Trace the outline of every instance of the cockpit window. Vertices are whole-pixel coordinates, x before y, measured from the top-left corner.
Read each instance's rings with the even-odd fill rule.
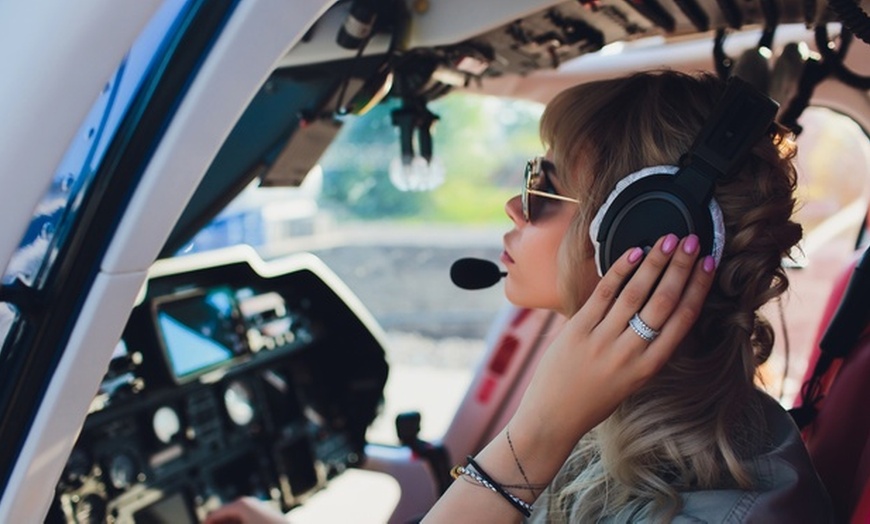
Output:
[[[855,256],[856,250],[867,244],[866,232],[870,191],[870,143],[864,130],[850,117],[823,107],[810,107],[800,117],[803,132],[797,138],[798,154],[796,159],[798,178],[796,219],[804,229],[800,252],[795,254],[795,260],[787,261],[790,292],[781,302],[766,305],[767,316],[777,327],[774,352],[762,372],[762,379],[769,392],[780,397],[786,405],[795,398],[804,380],[803,372],[816,342],[819,323],[833,285]],[[782,331],[783,320],[787,329]]]
[[[308,251],[317,236],[327,236],[339,226],[366,227],[390,223],[407,226],[486,226],[507,224],[503,206],[507,199],[518,192],[523,167],[529,155],[539,154],[542,146],[537,134],[537,121],[542,110],[540,104],[467,94],[452,94],[429,104],[429,109],[440,117],[433,129],[434,155],[429,165],[417,156],[407,167],[401,162],[398,129],[391,124],[391,113],[398,108],[398,103],[384,103],[362,116],[346,116],[340,133],[299,188],[261,187],[257,179],[180,251],[180,255],[211,250],[242,243],[255,247],[265,259],[295,251]]]
[[[17,308],[12,304],[0,302],[0,345],[7,337],[11,330],[13,324],[18,317]]]
[[[0,492],[5,487],[57,368],[64,356],[76,324],[87,314],[82,304],[98,280],[97,270],[137,187],[159,144],[166,140],[166,130],[237,6],[233,3],[192,0],[167,0],[160,4],[116,69],[92,97],[94,101],[55,170],[44,175],[53,177],[46,193],[34,210],[30,226],[19,243],[20,248],[0,275],[0,328],[3,337],[0,355]]]
[[[433,129],[433,166],[425,166],[418,157],[409,168],[401,169],[399,132],[391,123],[391,112],[399,107],[396,103],[381,104],[363,116],[347,116],[338,136],[299,188],[260,187],[256,180],[182,251],[204,251],[244,242],[255,247],[263,258],[270,259],[305,250],[319,256],[356,294],[386,330],[390,371],[383,414],[369,430],[369,440],[390,443],[396,441],[394,419],[397,413],[410,410],[422,411],[422,438],[440,438],[472,378],[472,373],[483,352],[489,327],[505,303],[500,286],[474,292],[459,289],[449,281],[449,265],[463,256],[497,260],[502,250],[502,236],[511,226],[504,209],[505,201],[519,192],[525,160],[542,152],[537,125],[542,105],[470,94],[453,93],[428,105],[439,118]],[[438,391],[437,399],[426,392]]]
[[[3,286],[22,285],[31,288],[41,288],[52,268],[59,250],[62,246],[82,202],[86,195],[109,144],[147,71],[164,37],[185,4],[183,0],[167,1],[105,84],[58,167],[51,185],[36,208],[30,224],[0,281]]]
[[[30,224],[0,278],[0,288],[4,288],[8,296],[33,301],[32,295],[42,289],[52,274],[60,252],[70,237],[83,202],[88,196],[103,158],[142,82],[148,74],[154,60],[187,4],[188,0],[168,0],[158,11],[97,95],[96,101],[87,115],[57,168],[51,184],[34,211]],[[21,316],[13,300],[0,303],[0,348],[5,347]]]
[[[867,202],[870,195],[870,144],[865,133],[857,123],[848,116],[823,107],[810,107],[801,116],[803,131],[797,138],[799,151],[797,161],[799,176],[798,197],[801,205],[796,213],[807,234],[807,241],[816,242],[815,238],[822,234],[834,234],[837,230],[848,229],[854,234],[855,223],[860,223],[866,213]],[[814,252],[818,247],[813,244],[807,247]]]

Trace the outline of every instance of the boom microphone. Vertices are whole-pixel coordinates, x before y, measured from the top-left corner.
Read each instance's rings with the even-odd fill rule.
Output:
[[[461,288],[471,290],[487,288],[497,283],[502,277],[506,276],[507,272],[502,272],[497,264],[487,260],[472,258],[462,258],[453,263],[450,270],[450,277],[454,284]]]

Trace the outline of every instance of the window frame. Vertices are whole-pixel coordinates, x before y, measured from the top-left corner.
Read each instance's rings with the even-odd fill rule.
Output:
[[[72,221],[66,241],[57,252],[57,263],[46,276],[42,289],[10,290],[4,288],[2,299],[20,309],[22,321],[13,325],[0,353],[0,493],[5,491],[21,448],[100,266],[132,194],[187,89],[238,2],[234,0],[193,0],[183,11],[128,109],[97,169],[89,192],[83,196],[79,211]]]

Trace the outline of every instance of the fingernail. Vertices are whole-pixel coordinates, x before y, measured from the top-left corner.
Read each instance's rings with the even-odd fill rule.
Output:
[[[662,251],[666,254],[671,254],[675,249],[679,241],[678,237],[673,234],[668,234],[665,238],[663,242],[661,247]]]
[[[642,258],[643,254],[643,250],[638,247],[634,247],[631,251],[628,256],[628,262],[633,264]]]
[[[715,268],[716,264],[715,259],[711,256],[706,256],[703,261],[702,265],[702,269],[707,273],[712,273]]]
[[[693,254],[697,250],[699,246],[699,238],[694,234],[690,234],[686,239],[683,245],[683,249],[685,253],[689,254]]]

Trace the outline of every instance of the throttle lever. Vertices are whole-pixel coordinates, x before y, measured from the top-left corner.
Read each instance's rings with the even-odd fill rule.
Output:
[[[415,453],[429,463],[435,481],[441,495],[447,490],[452,481],[449,472],[450,468],[447,448],[442,444],[436,444],[422,440],[419,436],[421,425],[421,415],[418,411],[399,413],[395,421],[397,433],[400,443],[408,447]]]

